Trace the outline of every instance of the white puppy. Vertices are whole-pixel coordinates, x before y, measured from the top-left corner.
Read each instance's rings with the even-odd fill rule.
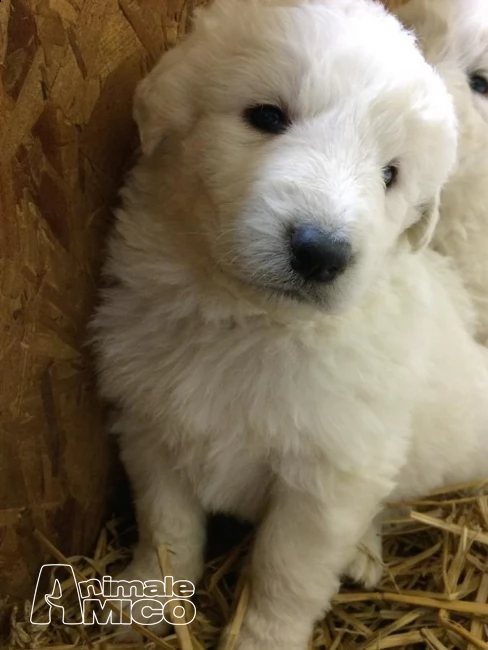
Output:
[[[148,580],[160,577],[153,545],[164,543],[171,545],[175,577],[196,582],[201,574],[206,512],[224,511],[259,523],[252,568],[252,596],[237,646],[238,650],[305,650],[313,622],[324,613],[357,546],[386,499],[481,475],[487,471],[488,381],[484,351],[471,339],[470,302],[442,257],[425,249],[436,224],[439,192],[456,157],[456,121],[451,101],[441,80],[425,62],[410,35],[380,5],[368,0],[314,1],[218,0],[210,9],[199,12],[194,34],[160,61],[137,91],[135,112],[144,151],[126,186],[110,245],[106,273],[113,280],[95,319],[102,393],[119,407],[116,425],[123,457],[135,491],[141,539],[125,578]]]
[[[459,160],[457,169],[443,192],[441,206],[441,219],[434,238],[434,245],[439,250],[453,258],[473,298],[479,319],[478,336],[484,343],[488,343],[488,2],[484,0],[413,0],[398,10],[398,14],[409,27],[414,27],[425,55],[429,61],[437,67],[454,99],[460,125]]]

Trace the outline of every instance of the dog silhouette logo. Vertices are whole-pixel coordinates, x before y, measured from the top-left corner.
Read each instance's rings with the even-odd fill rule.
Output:
[[[53,613],[56,612],[58,620],[62,620],[64,625],[80,625],[83,621],[83,606],[79,586],[72,566],[68,564],[46,564],[41,567],[36,584],[30,618],[30,622],[35,625],[46,625],[52,622]],[[57,576],[54,580],[51,593],[43,593],[44,585],[49,584],[53,571],[64,570],[69,576],[61,582]],[[70,609],[68,618],[64,603],[67,601],[66,593],[69,587]],[[48,604],[48,609],[42,606]]]

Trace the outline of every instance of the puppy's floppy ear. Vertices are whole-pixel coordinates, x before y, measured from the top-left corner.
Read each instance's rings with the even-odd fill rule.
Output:
[[[134,99],[134,118],[139,130],[142,152],[147,155],[151,155],[159,143],[169,132],[184,132],[191,124],[193,119],[194,107],[191,88],[194,74],[192,63],[192,52],[194,48],[193,34],[171,51],[165,53],[146,78],[141,81],[137,87]]]
[[[413,224],[407,231],[409,240],[414,251],[420,250],[428,246],[432,238],[439,219],[439,211],[440,197],[438,193],[433,199],[421,207],[421,212],[420,219]]]

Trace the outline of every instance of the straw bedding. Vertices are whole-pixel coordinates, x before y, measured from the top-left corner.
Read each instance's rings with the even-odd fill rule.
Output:
[[[335,600],[333,609],[316,628],[310,649],[345,650],[382,650],[390,648],[423,648],[435,650],[488,650],[488,480],[485,485],[457,486],[418,502],[407,504],[404,519],[390,520],[385,540],[385,573],[378,590],[368,592],[346,584]],[[204,578],[198,588],[195,601],[198,614],[192,624],[163,639],[147,640],[140,644],[122,644],[114,634],[102,634],[98,628],[77,626],[69,628],[57,622],[47,627],[34,626],[27,622],[31,603],[15,610],[12,615],[9,649],[54,648],[65,650],[78,647],[108,650],[127,648],[198,650],[214,648],[223,625],[232,620],[236,639],[249,594],[249,588],[245,578],[250,535],[244,540],[208,562]],[[68,559],[85,579],[117,572],[128,560],[131,551],[120,542],[123,525],[112,521],[102,530],[93,557],[76,557]],[[40,534],[41,541],[58,562],[67,560]],[[161,550],[163,568],[170,572],[171,557]]]

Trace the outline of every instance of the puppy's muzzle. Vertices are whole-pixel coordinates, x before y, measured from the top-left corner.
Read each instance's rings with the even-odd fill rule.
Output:
[[[352,259],[352,249],[350,244],[335,233],[326,231],[313,224],[304,224],[290,231],[291,265],[294,271],[307,281],[326,283],[331,282],[344,272]]]

